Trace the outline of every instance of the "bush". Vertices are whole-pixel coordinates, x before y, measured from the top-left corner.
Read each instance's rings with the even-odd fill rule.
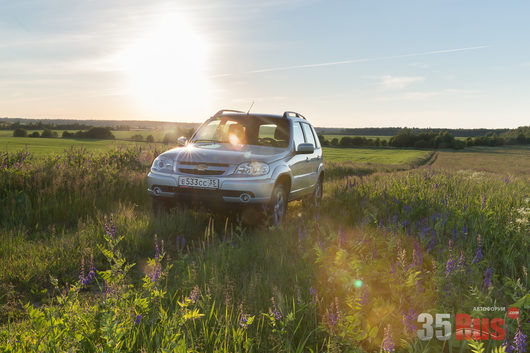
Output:
[[[35,131],[27,136],[31,137],[40,137],[40,135],[38,131]]]
[[[113,139],[115,138],[113,134],[111,133],[110,128],[104,127],[94,127],[86,131],[80,131],[76,132],[75,137],[90,139]]]
[[[152,135],[148,135],[146,138],[146,142],[151,143],[155,142],[154,141],[154,137]]]
[[[333,138],[331,141],[331,145],[334,146],[338,146],[339,142],[338,138]]]
[[[144,139],[142,135],[138,134],[134,135],[130,138],[134,141],[138,142],[142,142]]]
[[[13,135],[15,137],[26,137],[27,135],[27,130],[26,130],[22,128],[18,128],[14,130]]]
[[[62,136],[62,138],[70,138],[74,137],[74,134],[69,132],[70,131],[65,131],[67,130],[63,131]]]
[[[42,132],[41,137],[46,138],[54,138],[58,137],[58,136],[57,132],[53,131],[49,129],[46,129]]]

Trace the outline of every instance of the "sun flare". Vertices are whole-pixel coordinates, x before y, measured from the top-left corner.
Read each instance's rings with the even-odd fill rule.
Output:
[[[151,29],[135,40],[121,55],[122,66],[127,76],[128,85],[127,90],[139,106],[149,114],[155,114],[163,118],[174,118],[177,114],[181,117],[185,114],[200,112],[207,107],[211,97],[211,84],[207,75],[207,44],[196,29],[182,16],[171,14],[158,19]]]

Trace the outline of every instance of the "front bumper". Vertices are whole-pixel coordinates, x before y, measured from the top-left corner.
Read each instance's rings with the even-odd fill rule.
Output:
[[[178,180],[179,174],[170,174],[158,173],[151,171],[148,175],[148,191],[151,196],[158,197],[173,198],[180,201],[199,201],[207,203],[220,202],[238,204],[265,203],[269,202],[271,197],[274,186],[274,179],[266,177],[215,177],[219,182],[219,189],[204,189],[178,186]]]

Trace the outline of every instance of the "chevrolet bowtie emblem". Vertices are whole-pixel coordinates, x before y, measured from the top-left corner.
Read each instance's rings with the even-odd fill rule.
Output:
[[[205,164],[201,164],[197,165],[196,169],[200,171],[203,171],[208,169],[208,166]]]

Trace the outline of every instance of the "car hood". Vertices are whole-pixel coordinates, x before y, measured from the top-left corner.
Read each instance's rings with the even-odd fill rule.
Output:
[[[235,146],[230,144],[210,143],[205,144],[201,143],[199,144],[190,144],[185,147],[178,147],[167,151],[162,154],[164,157],[181,162],[208,163],[216,163],[237,164],[252,161],[258,161],[268,163],[276,161],[283,158],[289,154],[289,149],[264,146],[255,146],[251,145]]]

